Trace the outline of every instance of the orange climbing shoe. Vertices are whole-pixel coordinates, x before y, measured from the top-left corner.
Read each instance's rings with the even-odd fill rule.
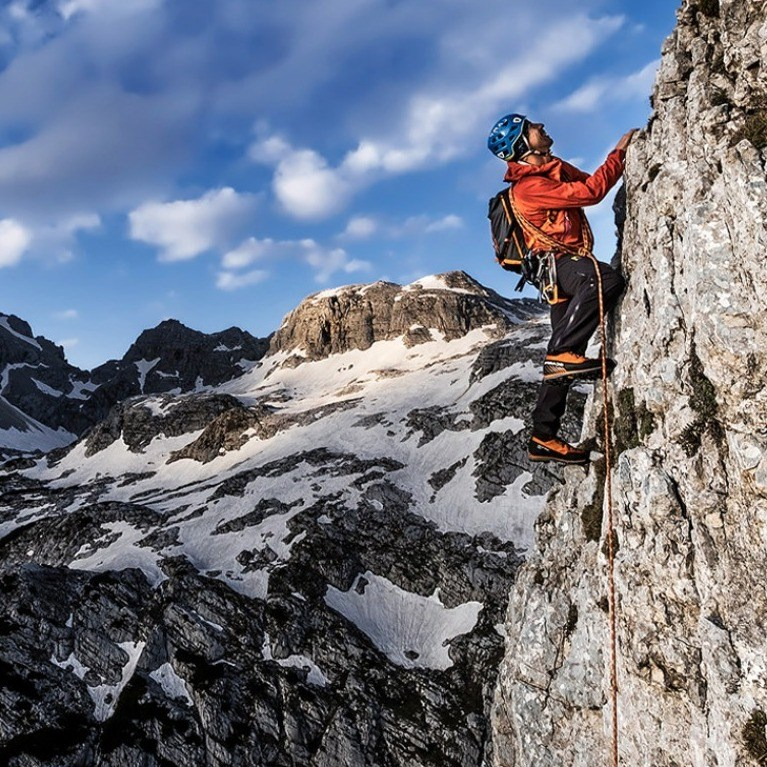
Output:
[[[575,379],[595,380],[601,376],[601,360],[597,358],[590,358],[570,352],[565,352],[554,355],[547,355],[544,362],[544,372],[543,377],[544,381],[552,383],[567,383]],[[607,358],[607,371],[608,377],[615,367],[615,361]]]
[[[528,456],[530,461],[534,462],[553,461],[567,464],[584,465],[590,463],[590,456],[588,451],[575,447],[556,437],[550,438],[540,438],[533,435],[528,444]]]

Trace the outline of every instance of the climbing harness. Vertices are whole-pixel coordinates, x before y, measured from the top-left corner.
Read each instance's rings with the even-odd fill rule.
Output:
[[[582,225],[584,236],[584,244],[577,248],[557,241],[538,228],[521,215],[510,193],[509,197],[514,215],[526,233],[541,241],[551,250],[588,258],[593,264],[596,276],[598,289],[599,323],[601,346],[601,375],[603,395],[603,405],[604,445],[606,476],[605,497],[607,505],[608,591],[608,598],[610,633],[610,676],[612,719],[612,731],[611,750],[613,767],[619,767],[618,683],[617,676],[617,608],[615,584],[615,548],[612,486],[610,405],[608,387],[608,377],[606,347],[607,343],[602,276],[598,266],[598,262],[592,251],[594,240],[593,233],[585,215],[582,215]]]

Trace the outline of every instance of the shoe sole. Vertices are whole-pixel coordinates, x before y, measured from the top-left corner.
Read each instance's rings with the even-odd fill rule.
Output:
[[[528,457],[531,462],[555,462],[567,465],[587,465],[591,463],[591,461],[588,457],[576,460],[570,460],[552,456],[547,457],[528,455]]]
[[[593,380],[599,378],[601,373],[601,366],[575,371],[567,371],[559,373],[549,374],[544,374],[543,379],[546,382],[551,382],[560,381],[564,378]]]

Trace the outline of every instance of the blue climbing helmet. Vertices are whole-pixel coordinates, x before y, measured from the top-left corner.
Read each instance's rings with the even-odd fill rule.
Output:
[[[504,161],[519,159],[529,150],[525,136],[524,131],[528,121],[525,115],[517,114],[510,114],[501,118],[493,127],[488,138],[487,145],[491,152]]]

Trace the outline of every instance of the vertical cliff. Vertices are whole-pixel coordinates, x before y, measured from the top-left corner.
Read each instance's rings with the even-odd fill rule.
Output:
[[[764,311],[767,292],[767,72],[767,3],[753,0],[685,0],[678,14],[678,28],[666,43],[653,97],[654,116],[630,149],[626,177],[627,206],[620,256],[629,285],[616,317],[612,349],[620,364],[613,378],[614,500],[617,536],[618,659],[621,763],[635,767],[738,767],[767,762],[767,588],[767,318]],[[507,652],[497,690],[494,715],[495,765],[506,767],[583,767],[609,763],[607,570],[603,500],[604,464],[596,463],[588,471],[568,468],[566,485],[552,497],[537,526],[537,543],[511,592]],[[601,391],[596,388],[585,430],[596,432]]]

